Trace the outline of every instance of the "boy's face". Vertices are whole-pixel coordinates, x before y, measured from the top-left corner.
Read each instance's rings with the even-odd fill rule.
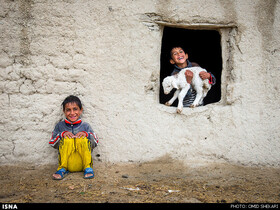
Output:
[[[182,48],[173,48],[171,52],[171,57],[170,62],[171,64],[175,64],[179,66],[180,65],[185,64],[187,59],[188,59],[188,54],[186,54]]]
[[[73,123],[73,122],[77,121],[80,117],[80,116],[82,113],[83,109],[80,109],[78,105],[77,104],[73,102],[74,103],[67,103],[65,106],[64,112],[65,116],[69,121]]]

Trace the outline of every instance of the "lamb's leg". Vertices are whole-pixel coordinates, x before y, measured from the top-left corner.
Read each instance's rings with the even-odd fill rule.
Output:
[[[201,99],[204,100],[202,99],[203,95],[203,91],[202,87],[198,87],[197,89],[196,87],[196,97],[193,103],[190,107],[192,108],[197,107],[200,103]]]
[[[203,89],[203,94],[199,102],[199,105],[203,104],[203,100],[206,96],[208,92],[208,89],[204,88]]]
[[[187,93],[190,88],[190,84],[187,84],[185,88],[183,88],[179,94],[178,98],[178,102],[177,113],[181,113],[183,108],[183,100],[185,97]]]
[[[180,92],[180,91],[178,88],[174,93],[173,97],[167,102],[166,101],[165,105],[169,106],[173,104],[173,103],[177,98]]]
[[[203,103],[203,99],[205,98],[205,94],[203,92],[203,95],[200,100],[198,106],[202,105]]]

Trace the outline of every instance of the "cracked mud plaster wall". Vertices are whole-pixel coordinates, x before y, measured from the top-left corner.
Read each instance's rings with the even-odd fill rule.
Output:
[[[246,0],[226,1],[220,0],[140,0],[99,1],[81,0],[76,1],[66,0],[51,1],[43,0],[1,0],[0,15],[0,94],[0,137],[0,164],[29,162],[38,164],[57,163],[57,151],[48,145],[54,125],[63,117],[60,104],[68,94],[75,94],[80,97],[84,105],[83,119],[90,123],[100,138],[100,143],[93,153],[94,160],[117,162],[138,161],[149,161],[166,155],[190,163],[217,161],[224,161],[248,165],[270,165],[279,166],[280,160],[279,100],[280,58],[280,8],[279,1],[263,0],[256,1]],[[206,28],[220,31],[222,39],[223,62],[222,81],[222,97],[221,102],[194,109],[185,108],[182,115],[175,114],[175,107],[167,107],[159,103],[159,85],[161,41],[163,29],[165,24],[181,27],[199,29]]]

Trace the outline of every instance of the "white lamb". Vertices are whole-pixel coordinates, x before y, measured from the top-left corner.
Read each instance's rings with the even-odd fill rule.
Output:
[[[193,72],[193,76],[191,84],[194,89],[196,92],[196,97],[193,103],[190,107],[193,108],[198,106],[202,104],[203,100],[211,88],[211,84],[209,84],[209,80],[208,79],[202,80],[198,74],[202,71],[206,71],[206,70],[200,67],[192,67],[190,68],[186,68],[181,70],[178,74],[166,77],[163,81],[162,84],[164,91],[165,94],[169,94],[173,88],[177,89],[173,96],[169,101],[165,103],[165,105],[170,106],[176,99],[178,96],[178,102],[177,113],[181,113],[183,108],[183,100],[188,91],[190,87],[190,84],[186,82],[185,71],[189,70]]]

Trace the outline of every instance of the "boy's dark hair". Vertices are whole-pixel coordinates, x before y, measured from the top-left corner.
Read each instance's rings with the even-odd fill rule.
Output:
[[[63,112],[65,109],[65,105],[68,103],[76,103],[79,108],[82,109],[82,104],[79,98],[73,95],[68,96],[62,103],[63,109]]]
[[[172,54],[171,53],[174,48],[180,48],[186,53],[185,49],[184,48],[184,47],[177,45],[179,46],[176,45],[172,47],[171,47],[169,51],[169,56],[171,60],[172,58]]]

